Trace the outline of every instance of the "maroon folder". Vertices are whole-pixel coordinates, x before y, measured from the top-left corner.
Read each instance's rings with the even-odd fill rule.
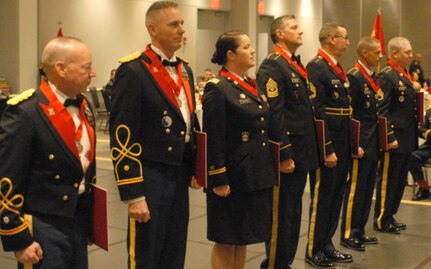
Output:
[[[92,214],[93,222],[93,237],[90,241],[101,248],[107,251],[109,247],[108,238],[108,224],[107,201],[107,190],[96,185],[92,185],[93,205],[93,216]]]
[[[417,118],[419,123],[424,123],[425,121],[425,106],[424,108],[425,101],[425,97],[424,92],[417,92],[416,95],[417,114]]]
[[[279,186],[280,184],[280,144],[276,142],[269,140],[270,147],[274,169],[277,178],[277,182],[276,185]]]
[[[384,151],[388,151],[388,146],[387,127],[387,118],[385,117],[379,117],[378,120],[378,132],[379,144],[379,148]]]
[[[207,135],[205,132],[195,131],[196,139],[196,163],[195,172],[197,183],[201,186],[205,188],[207,188]]]
[[[358,156],[359,152],[358,153],[359,149],[360,131],[360,121],[357,120],[352,118],[351,121],[351,145],[352,155],[354,156]]]
[[[324,162],[326,159],[326,153],[325,142],[326,144],[325,137],[325,124],[324,120],[316,119],[315,120],[316,132],[317,136],[319,149],[321,161]]]

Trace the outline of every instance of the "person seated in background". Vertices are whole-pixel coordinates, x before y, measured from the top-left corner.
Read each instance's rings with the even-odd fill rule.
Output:
[[[426,140],[423,144],[419,146],[419,148],[411,154],[409,162],[409,170],[415,182],[419,185],[419,189],[412,199],[414,201],[418,201],[426,199],[430,197],[430,193],[428,183],[425,179],[422,167],[431,156],[431,108],[428,108],[426,112],[425,122],[420,125],[419,132],[419,136]]]
[[[116,73],[116,69],[112,69],[110,73],[110,78],[106,85],[104,87],[105,91],[110,95],[108,96],[111,96],[111,92],[115,78]]]
[[[419,80],[419,74],[416,72],[412,72],[411,77],[412,77],[413,85],[414,88],[416,92],[417,92],[421,91],[422,87],[422,85]]]
[[[422,87],[426,88],[426,81],[423,68],[421,65],[422,59],[423,58],[422,54],[418,53],[417,52],[414,56],[414,60],[411,63],[409,67],[409,72],[413,78],[413,73],[417,73],[418,77],[418,81]]]
[[[210,68],[206,68],[202,77],[202,81],[199,82],[197,86],[198,86],[199,89],[203,89],[208,81],[212,78],[216,77],[215,76]]]

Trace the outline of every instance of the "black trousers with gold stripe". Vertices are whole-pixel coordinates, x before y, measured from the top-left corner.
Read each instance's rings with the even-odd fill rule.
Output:
[[[34,239],[41,247],[43,251],[43,259],[38,263],[33,265],[29,264],[18,264],[18,269],[50,269],[54,268],[75,269],[88,269],[88,251],[87,253],[88,236],[89,212],[82,210],[78,207],[77,212],[73,218],[69,218],[45,215],[24,215]]]
[[[317,170],[315,174],[310,173],[310,180],[311,196],[309,228],[308,241],[306,252],[309,257],[313,256],[320,252],[330,251],[335,248],[332,242],[332,238],[337,228],[343,200],[344,191],[348,174],[348,170],[350,165],[350,156],[345,152],[341,151],[341,154],[337,154],[338,159],[336,168],[330,168],[323,166]]]
[[[299,240],[301,222],[302,208],[302,198],[307,178],[307,172],[303,171],[297,171],[290,174],[281,174],[280,186],[275,188],[279,190],[274,192],[274,199],[279,200],[274,204],[273,213],[273,224],[271,241],[266,242],[266,252],[267,256],[261,265],[261,269],[284,269],[289,268],[289,265],[293,263],[295,256]]]
[[[146,162],[144,165],[144,173],[146,193],[146,200],[150,211],[151,217],[150,221],[146,223],[139,223],[129,217],[128,236],[127,240],[129,257],[128,264],[129,269],[184,269],[189,213],[188,186],[189,175],[186,166],[175,166]]]
[[[374,217],[374,224],[379,229],[395,221],[394,216],[398,211],[407,181],[408,167],[410,156],[412,154],[404,153],[402,154],[385,152],[380,161],[376,191],[376,199]]]
[[[377,174],[378,160],[360,159],[353,159],[349,179],[344,197],[343,211],[341,227],[341,234],[340,232],[341,239],[348,239],[365,233],[364,229],[369,217],[372,202],[372,198],[376,180]]]

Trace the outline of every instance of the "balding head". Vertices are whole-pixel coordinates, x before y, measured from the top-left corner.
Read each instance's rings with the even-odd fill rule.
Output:
[[[46,74],[51,71],[57,61],[62,61],[67,62],[71,61],[74,56],[74,51],[77,46],[85,46],[82,41],[76,38],[70,37],[59,37],[49,41],[46,45],[42,52],[41,62],[43,69]]]
[[[42,52],[41,62],[43,70],[48,80],[56,86],[62,92],[69,96],[75,96],[85,91],[95,73],[92,67],[92,60],[90,52],[87,46],[79,39],[71,37],[58,37],[48,42]]]

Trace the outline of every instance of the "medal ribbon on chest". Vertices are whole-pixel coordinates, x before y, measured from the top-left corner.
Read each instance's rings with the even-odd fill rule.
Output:
[[[257,96],[257,86],[254,80],[248,77],[247,78],[251,84],[248,83],[243,80],[239,79],[238,77],[234,75],[230,72],[226,70],[220,70],[219,73],[219,75],[224,76],[231,79],[236,82],[250,93],[255,96]]]
[[[275,44],[274,49],[277,52],[291,64],[301,75],[305,80],[308,80],[308,74],[305,68],[297,63],[298,62],[293,61],[291,57],[280,47],[276,45]]]
[[[377,81],[368,74],[361,64],[357,63],[355,65],[363,75],[366,79],[371,87],[374,91],[376,93],[377,93],[380,86],[379,85]]]
[[[318,52],[319,55],[323,57],[334,70],[342,80],[344,82],[348,81],[347,80],[347,76],[343,69],[338,65],[333,62],[330,58],[323,50],[319,49]]]

